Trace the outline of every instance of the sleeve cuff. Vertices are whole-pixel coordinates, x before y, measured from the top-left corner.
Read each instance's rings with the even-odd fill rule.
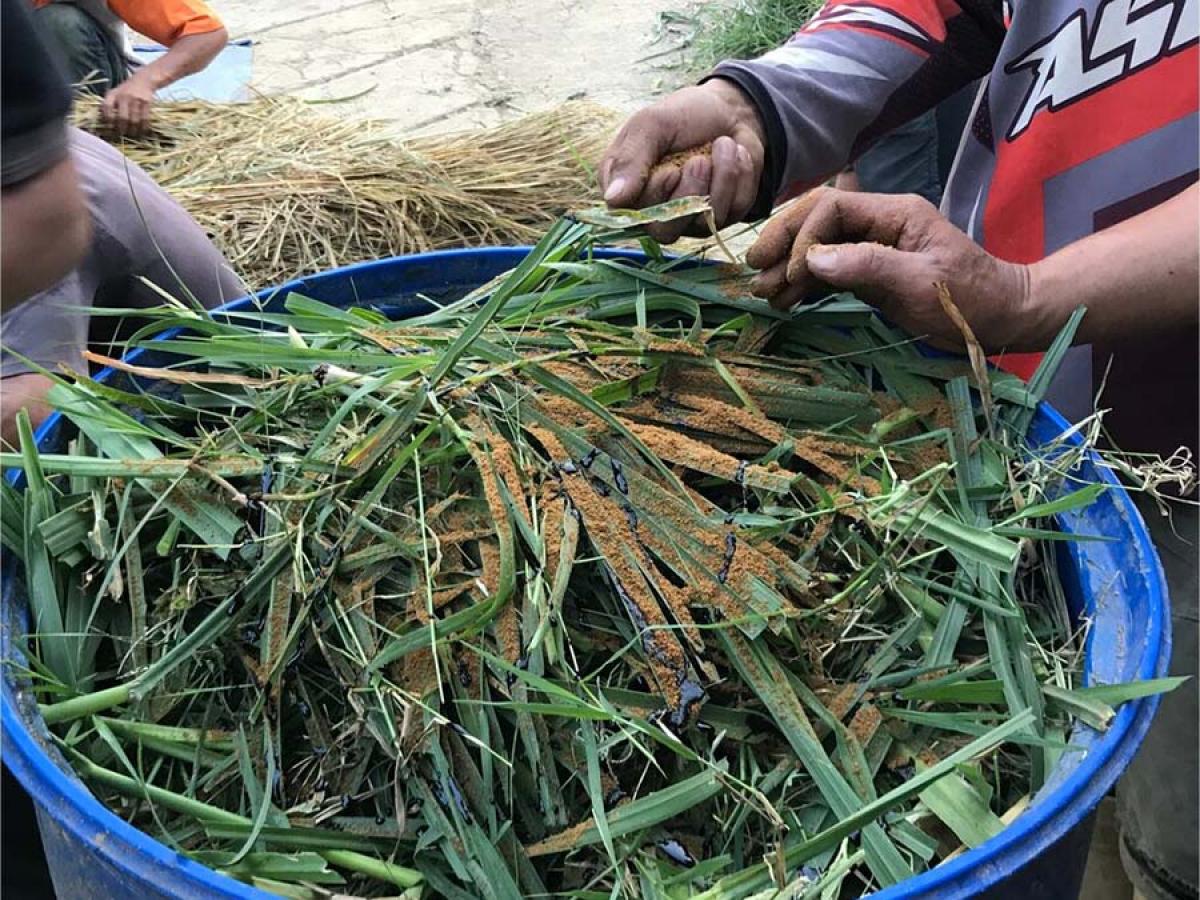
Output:
[[[757,196],[751,208],[746,215],[746,220],[757,220],[766,218],[774,207],[776,198],[781,190],[786,162],[788,157],[786,131],[769,93],[757,77],[744,68],[728,63],[723,63],[712,73],[701,80],[701,84],[715,78],[721,78],[734,84],[746,94],[756,107],[765,130],[764,165]]]
[[[191,19],[181,25],[173,36],[174,40],[193,35],[213,33],[225,27],[222,21],[212,16],[204,16]]]

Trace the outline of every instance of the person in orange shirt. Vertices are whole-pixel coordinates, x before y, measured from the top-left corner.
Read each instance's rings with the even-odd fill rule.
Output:
[[[227,31],[212,10],[200,0],[34,0],[36,19],[47,41],[58,49],[70,80],[81,88],[102,97],[101,118],[122,134],[137,134],[146,131],[156,91],[184,77],[203,70],[227,43]],[[125,25],[168,48],[167,52],[151,63],[132,68],[126,45]]]

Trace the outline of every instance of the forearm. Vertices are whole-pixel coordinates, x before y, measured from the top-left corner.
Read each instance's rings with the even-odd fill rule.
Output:
[[[1019,349],[1041,350],[1048,346],[1076,307],[1088,308],[1076,340],[1081,343],[1099,342],[1114,344],[1131,340],[1142,340],[1197,324],[1200,300],[1198,246],[1200,239],[1200,187],[1194,185],[1182,193],[1144,213],[1074,243],[1028,268],[1028,294]]]
[[[139,76],[148,79],[154,90],[159,90],[187,76],[203,70],[220,52],[227,42],[227,32],[222,28],[214,31],[180,37],[161,57],[139,69]]]

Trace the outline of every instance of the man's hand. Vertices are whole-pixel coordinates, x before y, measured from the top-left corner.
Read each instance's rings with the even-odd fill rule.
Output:
[[[698,86],[685,88],[636,113],[622,127],[600,162],[599,179],[606,203],[615,208],[641,208],[685,196],[709,196],[718,228],[741,219],[755,202],[764,165],[765,132],[755,106],[737,85],[718,77]],[[655,238],[667,244],[687,232],[708,234],[703,222],[681,221],[653,226],[650,230]],[[667,157],[711,143],[711,155],[696,155],[681,165],[660,165]]]
[[[921,197],[866,194],[819,188],[802,197],[767,226],[745,258],[750,265],[762,270],[752,283],[752,290],[779,308],[788,308],[802,300],[835,289],[852,291],[902,329],[945,349],[963,349],[963,336],[942,308],[937,285],[942,283],[987,351],[1033,349],[1027,344],[1039,341],[1029,334],[1030,276],[1028,268],[992,257],[938,213],[935,207]]]
[[[138,69],[124,82],[108,92],[101,105],[101,118],[120,134],[134,136],[143,134],[148,130],[155,92],[168,86],[182,78],[203,70],[220,52],[227,42],[228,35],[223,26],[207,32],[186,35],[175,40],[163,55]]]
[[[152,76],[147,67],[135,72],[125,81],[110,90],[103,99],[100,110],[101,120],[114,129],[118,134],[126,136],[136,136],[144,134],[149,128],[151,109],[154,101],[155,87]]]

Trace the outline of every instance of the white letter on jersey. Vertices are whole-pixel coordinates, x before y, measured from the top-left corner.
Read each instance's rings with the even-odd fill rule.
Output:
[[[1057,110],[1195,41],[1200,30],[1198,0],[1106,0],[1097,8],[1095,26],[1089,39],[1085,10],[1077,11],[1056,31],[1007,65],[1004,71],[1010,75],[1025,70],[1031,70],[1033,82],[1007,133],[1009,141],[1022,133],[1041,109]]]

